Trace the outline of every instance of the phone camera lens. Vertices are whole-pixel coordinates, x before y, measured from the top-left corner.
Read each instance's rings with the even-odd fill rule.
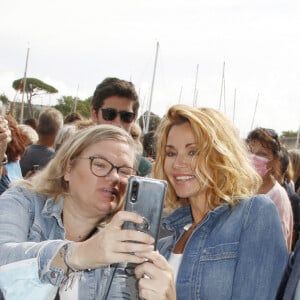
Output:
[[[134,203],[137,201],[138,188],[139,186],[138,182],[134,182],[132,186],[131,195],[131,202]]]

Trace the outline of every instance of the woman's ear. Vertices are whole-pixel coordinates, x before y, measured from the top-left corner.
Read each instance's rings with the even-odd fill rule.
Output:
[[[66,169],[64,173],[64,176],[63,177],[66,182],[69,182],[71,170],[72,167],[71,162],[68,162]]]

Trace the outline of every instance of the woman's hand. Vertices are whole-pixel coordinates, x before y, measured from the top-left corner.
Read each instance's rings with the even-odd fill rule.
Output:
[[[176,290],[174,281],[174,277],[172,267],[168,263],[164,257],[157,252],[159,251],[155,251],[148,253],[137,254],[148,260],[135,268],[135,274],[139,281],[139,294],[140,298],[148,300],[152,299],[159,300],[176,300]]]
[[[73,248],[72,255],[69,260],[74,268],[79,269],[94,269],[106,265],[123,262],[134,263],[140,264],[146,260],[142,255],[137,256],[136,253],[145,253],[152,252],[154,248],[153,247],[154,240],[150,235],[134,230],[123,230],[122,226],[125,221],[129,221],[142,224],[143,218],[133,212],[119,211],[112,219],[110,223],[103,228],[99,228],[99,231],[89,239],[83,242],[75,243]]]

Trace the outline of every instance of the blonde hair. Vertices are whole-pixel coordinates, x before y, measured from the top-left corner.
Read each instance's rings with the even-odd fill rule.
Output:
[[[27,142],[26,146],[31,145],[37,143],[38,139],[39,138],[37,133],[35,129],[34,130],[31,126],[24,124],[18,124],[17,127],[25,134],[27,138]]]
[[[137,123],[133,123],[130,129],[130,133],[134,141],[135,141],[138,153],[141,154],[143,153],[143,146],[141,140],[142,131],[140,125]]]
[[[132,149],[133,157],[136,157],[134,142],[129,134],[121,128],[111,125],[97,125],[80,130],[65,141],[59,149],[54,158],[48,163],[46,167],[37,173],[28,180],[19,181],[18,184],[26,187],[38,193],[46,195],[55,199],[69,195],[69,188],[68,183],[64,180],[64,176],[69,165],[87,148],[97,143],[104,141],[114,141],[126,144]],[[114,149],[110,150],[114,152]]]
[[[196,163],[195,172],[200,184],[206,184],[208,187],[206,193],[209,208],[212,209],[220,205],[223,199],[232,206],[239,199],[243,197],[248,197],[256,193],[261,183],[261,178],[254,169],[248,159],[246,146],[233,125],[221,112],[210,108],[199,108],[199,109],[184,105],[175,105],[168,110],[167,114],[162,120],[156,132],[157,136],[157,156],[154,168],[154,177],[161,178],[168,181],[166,174],[163,167],[165,162],[166,154],[166,146],[168,135],[172,126],[189,123],[192,129],[198,149],[199,154],[196,158]],[[187,199],[178,200],[175,191],[169,181],[169,187],[166,199],[166,208],[173,209],[187,204]]]

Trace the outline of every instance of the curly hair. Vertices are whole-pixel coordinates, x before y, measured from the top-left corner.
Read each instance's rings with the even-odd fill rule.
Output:
[[[13,162],[19,160],[24,153],[26,148],[27,138],[26,134],[22,132],[22,131],[18,126],[17,122],[16,121],[12,116],[8,115],[5,117],[8,122],[8,126],[11,132],[11,140],[8,144],[7,146],[6,153],[8,160],[8,162]]]
[[[209,208],[213,209],[218,206],[224,201],[232,205],[239,199],[244,197],[248,197],[256,193],[261,183],[261,179],[252,166],[248,158],[246,145],[231,122],[219,111],[209,108],[199,108],[199,109],[184,105],[175,105],[170,108],[165,116],[162,120],[156,132],[157,146],[157,155],[154,170],[154,177],[161,178],[167,180],[169,184],[166,200],[166,208],[172,209],[188,204],[187,199],[177,199],[176,193],[167,177],[163,167],[166,159],[166,145],[171,126],[189,123],[193,132],[197,146],[199,155],[195,159],[195,174],[200,184],[205,183],[208,187],[206,193]]]

